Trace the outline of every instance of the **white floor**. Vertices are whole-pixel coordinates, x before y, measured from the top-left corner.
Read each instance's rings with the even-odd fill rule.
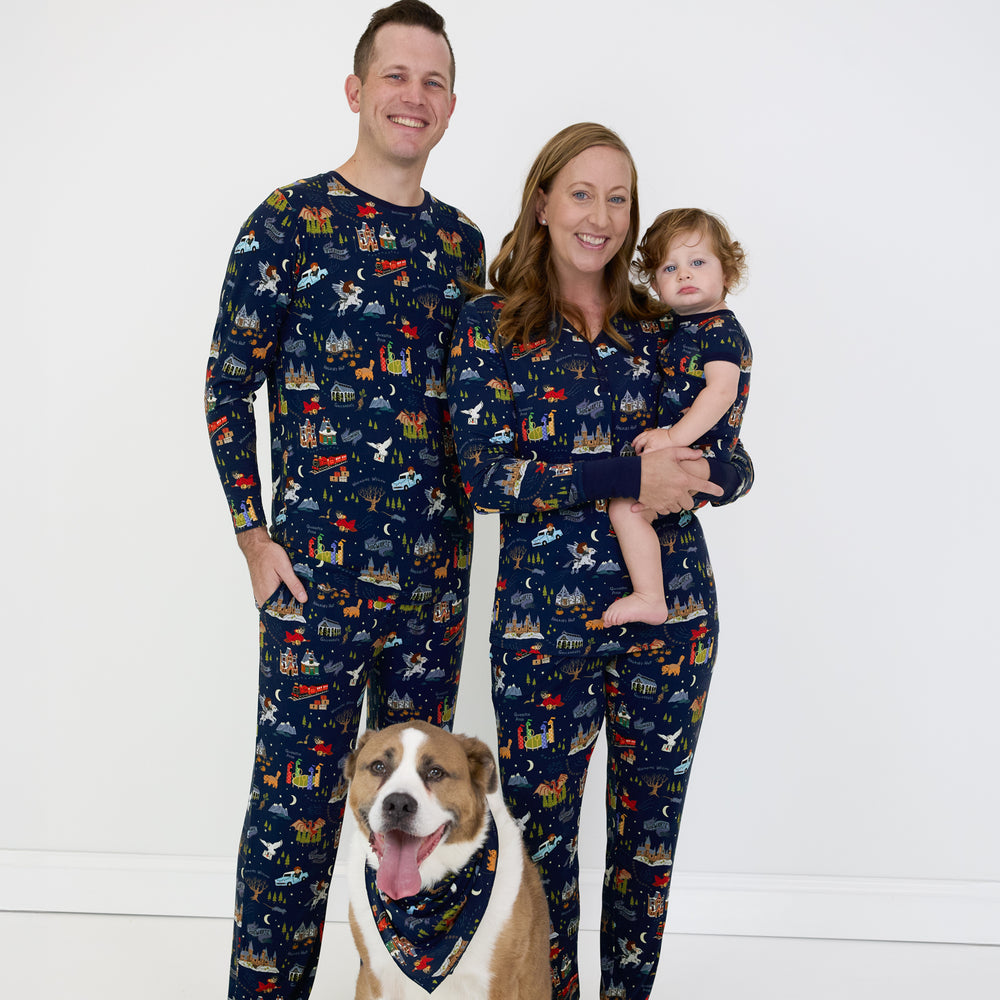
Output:
[[[1000,993],[1000,947],[912,944],[794,939],[667,935],[653,1000],[757,1000],[897,1000],[929,1000],[943,996],[972,1000],[994,1000]],[[21,1000],[224,1000],[230,928],[225,920],[0,912],[0,963],[3,995]],[[327,926],[323,957],[312,996],[318,1000],[352,997],[357,963],[346,924]],[[597,1000],[596,932],[582,934],[581,953],[592,961],[581,970],[584,1000]]]

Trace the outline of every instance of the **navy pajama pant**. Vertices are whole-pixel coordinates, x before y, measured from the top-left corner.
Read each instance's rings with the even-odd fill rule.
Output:
[[[251,790],[239,854],[233,952],[230,975],[230,1000],[248,1000],[270,995],[286,1000],[308,998],[315,976],[329,889],[346,806],[347,785],[340,770],[357,737],[363,697],[367,689],[369,729],[418,718],[450,729],[456,700],[464,635],[464,610],[440,604],[375,607],[367,596],[325,593],[304,579],[309,596],[300,619],[274,617],[268,610],[287,608],[290,598],[283,587],[261,609],[257,744]]]
[[[551,951],[554,999],[578,998],[577,934],[580,916],[578,846],[580,812],[589,759],[603,721],[608,745],[607,802],[607,846],[601,925],[601,997],[649,998],[659,958],[677,835],[716,651],[717,623],[714,606],[703,617],[643,631],[644,639],[625,654],[609,658],[551,657],[492,646],[494,705],[497,717],[501,780],[506,804],[523,828],[527,849],[540,870],[548,897],[553,935]]]

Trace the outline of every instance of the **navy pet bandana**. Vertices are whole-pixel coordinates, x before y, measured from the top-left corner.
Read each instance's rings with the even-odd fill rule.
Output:
[[[376,887],[376,870],[366,864],[366,886],[374,920],[387,950],[407,977],[429,992],[433,991],[455,968],[484,916],[493,886],[498,856],[498,838],[492,818],[488,813],[488,830],[484,843],[463,869],[450,875],[429,890],[397,900],[385,896]]]

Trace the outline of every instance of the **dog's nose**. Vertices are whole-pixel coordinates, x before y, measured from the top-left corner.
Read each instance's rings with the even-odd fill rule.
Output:
[[[401,821],[408,819],[417,812],[417,803],[414,797],[406,793],[398,792],[389,795],[385,798],[382,808],[384,817],[388,820]]]

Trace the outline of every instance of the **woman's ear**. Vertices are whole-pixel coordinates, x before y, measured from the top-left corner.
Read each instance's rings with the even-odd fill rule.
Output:
[[[536,195],[535,202],[535,209],[536,219],[540,225],[547,225],[547,220],[545,215],[548,198],[547,194],[539,187]]]

